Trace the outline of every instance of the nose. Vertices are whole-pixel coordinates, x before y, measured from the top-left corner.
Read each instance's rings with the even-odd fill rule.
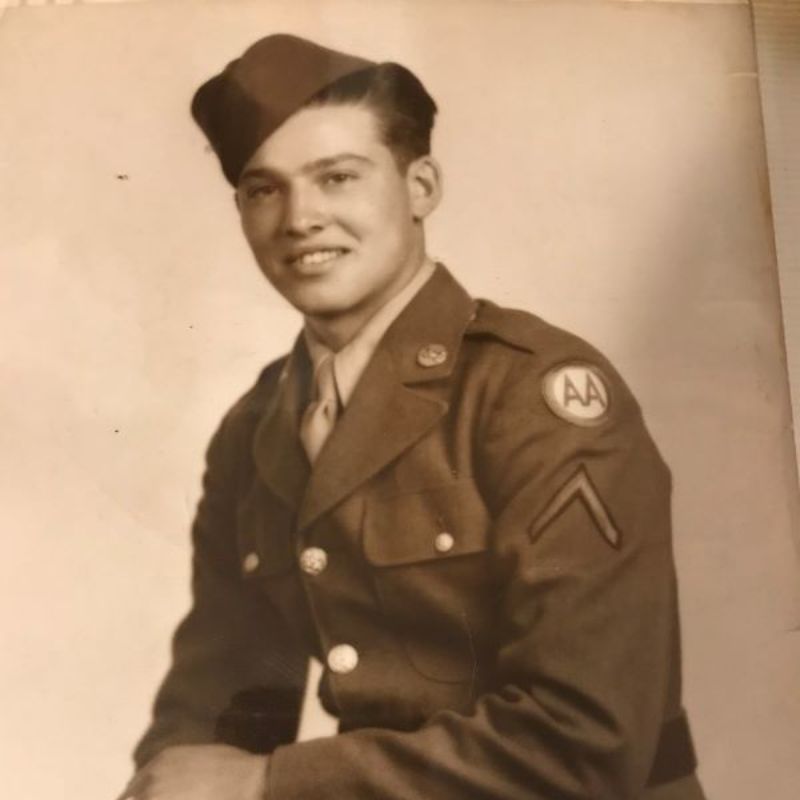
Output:
[[[314,191],[313,187],[307,187],[293,186],[287,193],[284,217],[284,231],[287,236],[294,237],[302,237],[321,230],[325,227],[324,212],[321,206],[321,200]]]

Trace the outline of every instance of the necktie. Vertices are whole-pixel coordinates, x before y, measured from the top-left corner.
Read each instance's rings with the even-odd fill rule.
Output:
[[[338,412],[338,396],[335,379],[333,353],[322,358],[315,371],[315,383],[314,398],[305,410],[300,429],[300,438],[310,462],[314,462],[333,428],[335,424]]]

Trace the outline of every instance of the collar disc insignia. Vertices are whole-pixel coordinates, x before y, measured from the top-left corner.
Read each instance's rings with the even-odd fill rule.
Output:
[[[424,346],[418,351],[417,358],[417,363],[424,368],[428,368],[438,366],[442,364],[447,360],[448,354],[446,347],[444,345],[436,343],[432,343]]]

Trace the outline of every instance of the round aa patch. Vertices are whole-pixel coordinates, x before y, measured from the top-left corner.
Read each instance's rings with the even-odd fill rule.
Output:
[[[607,382],[599,368],[591,364],[579,362],[571,362],[551,369],[544,377],[542,388],[544,398],[551,411],[559,417],[573,424],[585,426],[601,425],[608,417],[610,406],[610,394]]]

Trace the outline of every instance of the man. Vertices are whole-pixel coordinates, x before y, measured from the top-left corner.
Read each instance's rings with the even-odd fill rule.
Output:
[[[157,698],[154,722],[136,751],[137,771],[124,796],[141,800],[385,798],[601,799],[702,797],[680,695],[679,630],[670,530],[670,476],[644,426],[638,405],[611,365],[585,342],[526,313],[472,300],[447,271],[426,256],[423,220],[436,208],[441,192],[439,169],[429,150],[436,106],[414,74],[396,64],[376,64],[279,34],[259,41],[198,90],[192,108],[234,188],[243,231],[266,278],[304,316],[304,328],[291,354],[266,367],[253,388],[229,410],[209,447],[204,489],[193,530],[193,608],[176,633],[173,665]],[[318,691],[324,707],[340,721],[337,736],[294,742],[309,656],[326,665]]]

